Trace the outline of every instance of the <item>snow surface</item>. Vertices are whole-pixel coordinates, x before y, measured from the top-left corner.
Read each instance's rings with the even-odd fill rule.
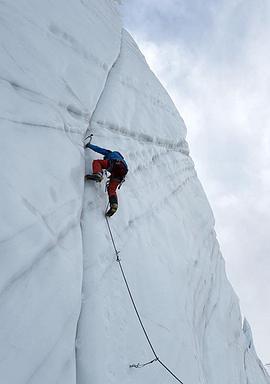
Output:
[[[0,384],[57,384],[172,383],[176,381],[157,362],[142,369],[131,369],[128,364],[149,361],[153,356],[135,315],[117,264],[103,213],[108,202],[103,184],[84,183],[84,174],[89,171],[96,154],[83,148],[82,140],[86,133],[94,132],[94,144],[121,151],[127,160],[130,170],[126,181],[119,193],[119,211],[110,220],[117,247],[141,316],[158,355],[185,384],[269,384],[270,380],[256,354],[249,325],[244,321],[243,330],[238,301],[225,275],[224,264],[214,232],[214,218],[189,155],[185,125],[169,96],[151,71],[133,39],[123,28],[116,1],[107,0],[55,1],[19,0],[0,1],[0,53],[1,194],[0,281]]]

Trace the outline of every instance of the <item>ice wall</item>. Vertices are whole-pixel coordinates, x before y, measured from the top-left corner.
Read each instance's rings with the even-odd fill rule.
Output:
[[[82,266],[82,240],[80,222],[83,194],[85,160],[82,139],[89,123],[89,119],[104,87],[108,73],[119,52],[121,28],[118,12],[110,1],[79,1],[8,0],[0,2],[0,125],[1,187],[0,287],[0,382],[4,384],[45,383],[76,383],[75,341],[77,324],[81,306]]]
[[[148,66],[133,39],[122,27],[116,1],[107,0],[56,1],[28,0],[5,0],[0,2],[0,52],[1,206],[0,339],[0,379],[5,384],[173,383],[174,379],[157,364],[138,370],[129,369],[129,363],[149,361],[152,356],[132,308],[116,262],[103,214],[106,204],[105,185],[84,184],[85,165],[88,172],[95,153],[84,153],[82,140],[87,132],[94,132],[94,143],[124,152],[130,169],[126,183],[119,192],[120,209],[111,220],[111,225],[130,284],[145,325],[159,355],[184,383],[227,384],[267,384],[269,380],[255,352],[248,323],[242,328],[238,301],[226,278],[223,261],[215,235],[212,213],[195,171],[185,139],[186,131],[183,121],[168,95]]]

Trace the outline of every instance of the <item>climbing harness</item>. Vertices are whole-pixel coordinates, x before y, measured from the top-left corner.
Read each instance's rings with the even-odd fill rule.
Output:
[[[111,228],[108,217],[105,214],[105,217],[109,232],[114,250],[119,267],[124,281],[131,301],[139,322],[149,345],[155,358],[152,360],[143,364],[139,363],[135,364],[130,364],[129,368],[142,368],[146,366],[155,362],[157,362],[163,366],[165,370],[173,376],[179,383],[184,384],[158,357],[156,352],[153,346],[146,330],[139,313],[132,294],[129,285],[122,265],[121,260],[119,257],[120,251],[118,250],[117,249],[116,245]],[[107,211],[109,204],[108,202],[105,212],[107,212]]]

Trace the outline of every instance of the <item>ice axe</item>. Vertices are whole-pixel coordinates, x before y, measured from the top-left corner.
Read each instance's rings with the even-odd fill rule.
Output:
[[[86,138],[83,139],[84,143],[85,148],[86,146],[86,145],[91,143],[93,136],[93,134],[88,135]],[[86,140],[89,139],[89,140],[86,144]]]

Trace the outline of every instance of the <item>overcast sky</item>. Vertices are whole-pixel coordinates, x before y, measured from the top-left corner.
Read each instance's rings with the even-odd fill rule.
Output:
[[[228,277],[240,299],[241,308],[251,325],[257,352],[264,363],[270,362],[270,187],[270,0],[125,0],[123,11],[126,27],[137,41],[149,64],[170,94],[184,119],[188,130],[188,140],[199,177],[207,194],[216,219],[216,230],[226,264]]]

